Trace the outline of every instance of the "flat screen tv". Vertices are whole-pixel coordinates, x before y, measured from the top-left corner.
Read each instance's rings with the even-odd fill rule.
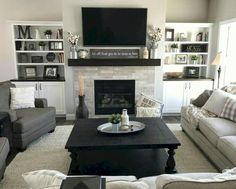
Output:
[[[83,42],[84,46],[146,46],[146,39],[147,17],[147,8],[82,8],[83,35]]]

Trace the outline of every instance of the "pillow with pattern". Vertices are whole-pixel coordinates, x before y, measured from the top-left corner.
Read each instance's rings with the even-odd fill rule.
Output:
[[[236,99],[235,99],[228,97],[224,106],[222,113],[220,115],[221,118],[229,119],[230,120],[236,122]]]

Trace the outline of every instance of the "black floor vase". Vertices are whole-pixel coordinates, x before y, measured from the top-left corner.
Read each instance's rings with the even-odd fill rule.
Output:
[[[89,116],[89,112],[87,107],[85,103],[85,95],[83,96],[79,96],[79,104],[76,111],[76,118],[79,119],[87,119]]]

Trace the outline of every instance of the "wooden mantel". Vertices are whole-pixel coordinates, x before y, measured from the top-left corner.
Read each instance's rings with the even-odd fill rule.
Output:
[[[161,64],[161,59],[68,59],[68,66],[160,66]]]

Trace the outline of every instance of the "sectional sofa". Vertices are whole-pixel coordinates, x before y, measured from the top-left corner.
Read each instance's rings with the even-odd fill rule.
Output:
[[[229,92],[236,92],[230,88],[224,88],[224,90],[219,91],[221,96],[215,96],[211,103],[211,111],[207,111],[204,107],[197,107],[193,105],[182,107],[181,114],[181,127],[186,133],[205,154],[212,162],[218,169],[222,170],[227,168],[231,168],[236,166],[236,122],[226,119],[220,117],[220,114],[227,99],[230,96],[235,99],[236,95],[229,94]]]

